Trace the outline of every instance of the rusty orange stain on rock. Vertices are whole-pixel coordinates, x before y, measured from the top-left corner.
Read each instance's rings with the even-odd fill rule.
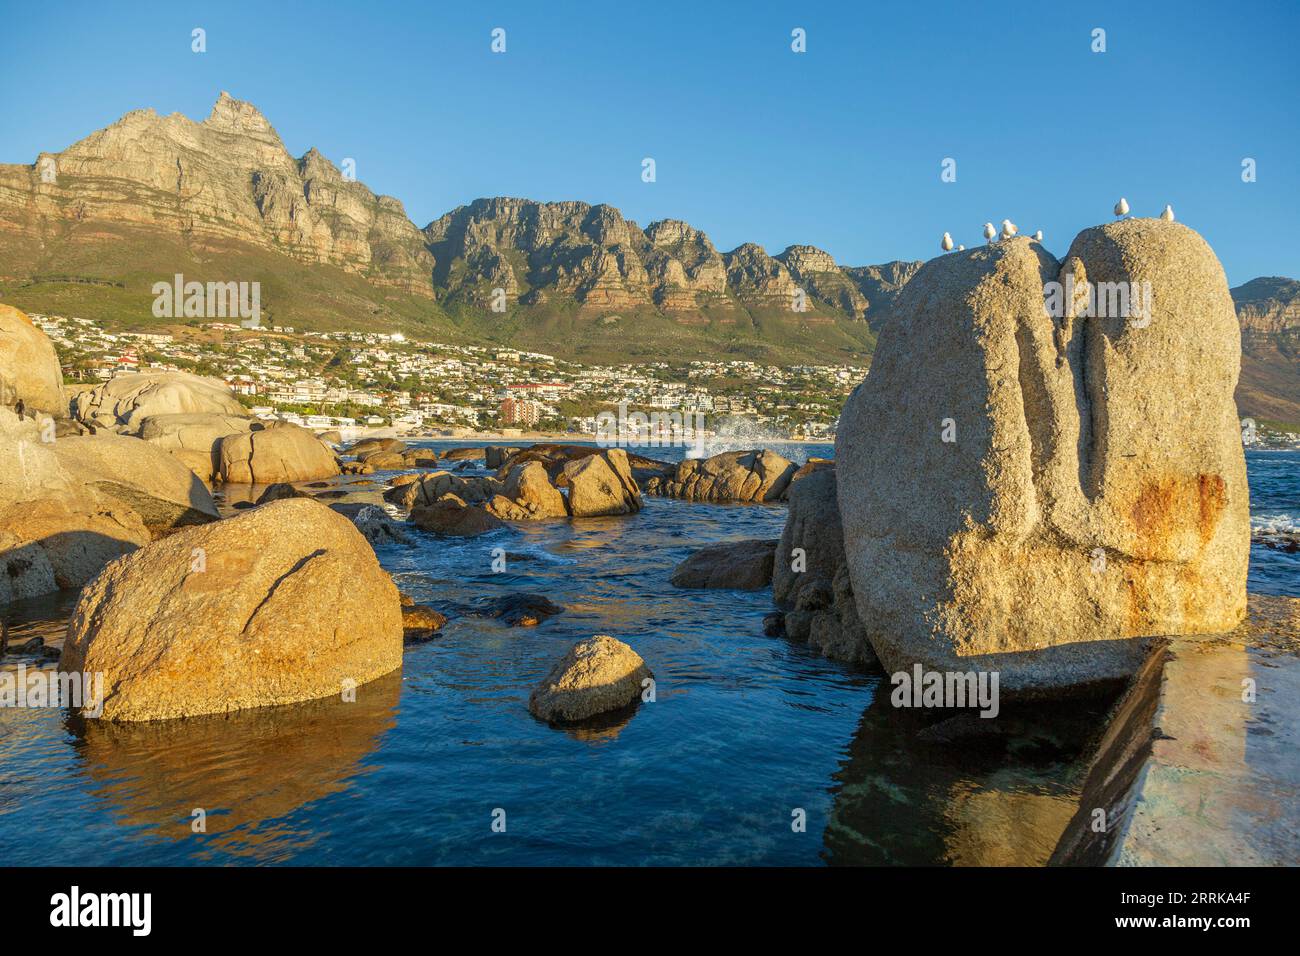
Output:
[[[1179,556],[1177,537],[1194,529],[1202,549],[1212,539],[1227,505],[1227,488],[1225,480],[1220,475],[1200,473],[1194,476],[1168,476],[1151,480],[1144,483],[1130,510],[1130,517],[1135,533],[1134,556],[1141,559],[1176,560]]]

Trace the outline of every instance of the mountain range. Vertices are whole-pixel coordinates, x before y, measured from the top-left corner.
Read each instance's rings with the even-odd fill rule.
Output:
[[[720,252],[705,233],[680,220],[664,219],[640,227],[609,205],[507,198],[479,198],[419,228],[394,197],[377,195],[313,149],[295,159],[258,109],[223,92],[204,121],[138,109],[58,153],[41,153],[32,164],[0,164],[0,298],[28,310],[97,317],[131,326],[154,323],[151,287],[177,273],[198,281],[259,281],[265,323],[306,328],[400,330],[442,341],[510,345],[588,361],[632,362],[646,359],[739,358],[778,363],[867,361],[894,297],[923,263],[913,260],[846,268],[812,245],[792,245],[774,257],[753,242]],[[1266,420],[1300,423],[1300,282],[1261,277],[1233,290],[1243,328],[1242,412]]]

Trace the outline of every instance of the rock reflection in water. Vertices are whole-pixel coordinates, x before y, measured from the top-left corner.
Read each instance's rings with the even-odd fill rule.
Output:
[[[1075,810],[1084,772],[1087,743],[1102,723],[1110,700],[1079,700],[1065,705],[1004,707],[998,717],[984,720],[971,711],[930,724],[891,705],[886,682],[861,720],[839,772],[830,819],[825,832],[823,858],[832,865],[1041,865],[1047,860]]]
[[[227,715],[135,723],[115,723],[68,717],[68,728],[82,769],[91,782],[90,792],[110,805],[119,825],[137,828],[160,840],[191,840],[209,844],[212,851],[266,863],[289,858],[316,840],[318,833],[309,820],[297,825],[291,814],[327,796],[347,790],[353,778],[370,770],[363,762],[394,723],[402,679],[399,671],[358,687],[354,703],[335,697],[286,706],[256,709]],[[193,812],[198,807],[206,812],[206,833],[192,832]]]

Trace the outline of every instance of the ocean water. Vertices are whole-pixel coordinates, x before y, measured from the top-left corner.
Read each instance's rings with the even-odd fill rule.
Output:
[[[650,498],[638,516],[533,523],[470,540],[443,540],[413,532],[411,544],[379,547],[378,556],[406,593],[449,614],[450,621],[436,641],[407,648],[402,672],[361,687],[356,704],[332,700],[195,720],[116,726],[85,722],[63,711],[0,709],[0,859],[9,864],[159,864],[748,865],[1042,863],[1073,811],[1084,767],[1079,756],[1105,710],[1104,701],[1007,715],[997,736],[977,736],[957,747],[928,742],[878,694],[882,675],[822,659],[803,645],[762,635],[761,619],[771,608],[770,592],[682,591],[667,583],[673,567],[707,542],[780,535],[785,506],[705,505]],[[634,646],[657,676],[657,699],[602,725],[560,730],[533,719],[526,707],[528,693],[573,642],[607,633]],[[1297,511],[1300,462],[1293,453],[1251,453],[1248,457],[1256,518]],[[536,628],[513,628],[465,613],[486,598],[518,591],[542,593],[567,609]],[[72,601],[66,596],[9,607],[10,648],[37,637],[58,645]],[[1251,587],[1273,593],[1300,593],[1300,557],[1256,545],[1252,551]],[[353,500],[377,500],[382,486],[343,478]],[[794,460],[831,454],[830,446],[780,446]],[[508,551],[506,572],[492,571],[492,550]],[[194,832],[195,811],[202,809],[207,832]],[[651,456],[678,459],[682,453],[655,449]],[[5,665],[36,659],[11,652]]]

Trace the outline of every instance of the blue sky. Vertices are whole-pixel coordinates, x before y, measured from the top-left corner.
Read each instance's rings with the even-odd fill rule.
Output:
[[[1127,196],[1136,214],[1156,215],[1166,202],[1214,245],[1233,285],[1262,274],[1300,276],[1300,119],[1299,3],[731,3],[387,3],[37,3],[0,0],[0,162],[32,163],[41,149],[58,150],[136,107],[204,118],[221,89],[259,106],[296,156],[314,145],[336,162],[353,156],[360,180],[402,200],[418,225],[481,195],[612,203],[642,226],[658,218],[681,218],[706,231],[722,250],[753,240],[774,253],[792,243],[814,243],[847,265],[936,256],[942,231],[974,245],[982,222],[1010,217],[1026,231],[1043,228],[1047,247],[1061,257],[1077,230],[1107,219],[1118,196]],[[209,52],[191,53],[190,30],[205,28]],[[506,29],[507,53],[490,52],[492,28]],[[794,27],[807,30],[807,53],[790,51]],[[941,161],[957,160],[957,182],[940,182]],[[656,159],[657,182],[641,182],[642,158]],[[1106,29],[1107,52],[1090,51],[1093,28]],[[1240,180],[1244,157],[1257,160],[1257,182]]]

